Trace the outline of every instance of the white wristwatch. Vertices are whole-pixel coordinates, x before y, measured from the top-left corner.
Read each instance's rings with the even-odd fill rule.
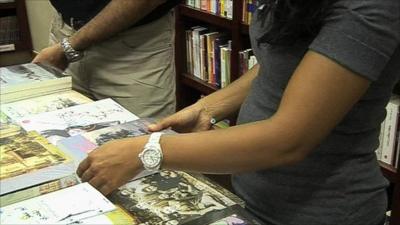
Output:
[[[163,133],[161,132],[156,132],[151,134],[148,141],[144,147],[143,151],[138,155],[145,169],[152,172],[157,171],[160,169],[163,158],[163,155],[161,147],[159,142],[160,138]]]

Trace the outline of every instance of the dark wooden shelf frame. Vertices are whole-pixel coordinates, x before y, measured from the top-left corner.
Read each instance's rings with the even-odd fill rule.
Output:
[[[193,18],[197,20],[211,24],[215,26],[225,28],[223,29],[231,30],[233,27],[233,20],[217,15],[188,6],[184,5],[179,5],[179,10],[181,15],[187,17]]]
[[[383,174],[391,183],[396,183],[397,185],[400,181],[397,175],[398,175],[398,173],[394,167],[386,163],[380,161],[379,163],[380,165],[381,170]]]
[[[5,9],[15,9],[16,7],[16,2],[9,2],[7,3],[0,3],[0,10]]]
[[[197,90],[198,91],[206,95],[210,94],[220,89],[214,85],[208,83],[198,78],[193,75],[191,75],[184,73],[180,78],[182,83]]]
[[[20,35],[20,40],[19,40],[14,43],[9,43],[15,45],[15,51],[32,51],[32,42],[31,38],[30,31],[27,14],[25,2],[25,0],[15,0],[15,2],[5,3],[0,3],[0,12],[15,10],[15,16],[17,17],[17,21]]]

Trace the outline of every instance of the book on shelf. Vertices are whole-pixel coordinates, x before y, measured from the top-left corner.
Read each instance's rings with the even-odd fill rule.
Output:
[[[231,46],[231,42],[229,41],[227,45],[224,45],[220,47],[221,67],[221,72],[220,76],[221,82],[220,87],[223,88],[228,86],[231,82],[231,66],[230,68],[231,62],[231,53],[232,51]]]
[[[230,19],[234,18],[233,17],[233,0],[186,0],[186,5],[195,8],[223,17]]]
[[[73,165],[73,158],[50,143],[45,138],[34,131],[28,132],[27,133],[22,131],[18,134],[11,136],[0,138],[0,191],[0,195],[2,195],[47,182],[71,175],[76,171]]]
[[[255,11],[257,6],[256,1],[257,0],[242,0],[242,23],[247,25],[251,24],[252,16]]]
[[[252,49],[244,49],[246,50],[239,51],[239,65],[240,69],[239,73],[242,75],[244,74],[254,66],[257,64],[257,60],[252,51]]]
[[[399,124],[400,100],[400,96],[393,95],[386,107],[386,119],[382,122],[381,127],[379,139],[380,143],[376,151],[378,159],[385,163],[397,168],[398,166],[398,155],[400,154],[398,150],[399,146]]]
[[[208,29],[204,27],[193,27],[192,30],[192,34],[193,42],[192,40],[193,46],[193,72],[192,74],[196,77],[200,79],[205,79],[203,74],[204,70],[201,68],[204,68],[204,57],[203,59],[202,55],[201,45],[205,46],[203,41],[202,43],[200,36],[208,31]]]
[[[46,95],[14,102],[3,104],[1,106],[1,112],[7,115],[10,119],[14,121],[18,121],[26,117],[36,115],[41,113],[54,111],[74,106],[83,104],[88,103],[94,101],[87,97],[77,92],[72,90],[68,90],[63,92]]]
[[[154,225],[169,224],[184,224],[197,219],[207,217],[210,213],[228,208],[234,205],[243,205],[243,201],[236,196],[219,186],[211,182],[202,175],[197,175],[176,171],[170,171],[164,170],[159,173],[148,176],[131,182],[119,188],[110,198],[113,202],[122,206],[135,216],[139,223],[145,223]]]
[[[52,143],[56,145],[58,141],[68,137],[107,127],[131,121],[138,119],[138,117],[124,108],[112,99],[105,99],[101,100],[58,110],[50,112],[47,112],[23,118],[17,122],[27,131],[35,130],[48,139]]]
[[[17,17],[15,16],[4,16],[0,17],[0,52],[4,52],[13,51],[15,50],[15,43],[20,40],[20,30],[19,32]]]
[[[230,60],[228,60],[221,62],[222,57],[230,59],[230,55],[231,50],[229,41],[226,34],[216,31],[212,31],[208,28],[196,26],[186,31],[186,67],[188,73],[206,82],[215,86],[221,87],[221,80],[225,81],[229,79],[230,64]],[[225,82],[224,84],[230,82]],[[220,77],[224,76],[224,78]]]
[[[77,185],[26,200],[6,206],[0,208],[0,224],[67,224],[78,223],[85,219],[100,215],[116,210],[116,206],[94,188],[87,183],[82,183]]]
[[[59,92],[69,90],[71,90],[72,84],[71,77],[64,74],[55,68],[40,64],[27,63],[29,64],[21,64],[4,67],[0,67],[0,90],[2,103],[6,103],[10,102]]]

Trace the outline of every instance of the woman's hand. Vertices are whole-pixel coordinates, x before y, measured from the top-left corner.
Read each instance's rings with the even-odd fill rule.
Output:
[[[148,139],[148,136],[141,136],[134,138],[129,138],[111,141],[90,152],[87,158],[81,162],[77,170],[77,174],[81,178],[82,182],[88,182],[106,196],[113,191],[126,183],[138,174],[142,170],[142,166],[138,156]]]
[[[181,133],[185,133],[201,131],[209,130],[212,124],[210,122],[212,118],[210,114],[206,112],[206,110],[200,102],[197,103],[185,108],[178,112],[170,116],[163,119],[159,122],[155,124],[149,125],[148,129],[152,132],[159,131],[170,127],[174,130]]]
[[[32,62],[35,63],[40,63],[49,64],[53,66],[58,68],[63,71],[67,68],[69,63],[68,62],[64,54],[64,52],[60,44],[56,44],[49,47],[45,48],[41,51],[39,53],[33,60]]]

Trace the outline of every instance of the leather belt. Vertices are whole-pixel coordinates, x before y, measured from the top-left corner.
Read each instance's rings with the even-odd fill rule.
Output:
[[[68,25],[75,30],[78,30],[84,26],[90,19],[79,19],[71,17],[66,17],[62,15],[63,22]]]

